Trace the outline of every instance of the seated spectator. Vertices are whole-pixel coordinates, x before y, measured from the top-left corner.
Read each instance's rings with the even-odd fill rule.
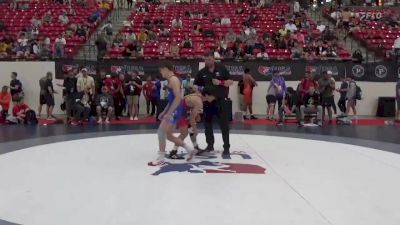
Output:
[[[80,23],[79,25],[78,23],[77,28],[75,34],[76,36],[80,37],[84,37],[86,38],[88,33],[87,32]]]
[[[323,35],[322,38],[325,41],[332,41],[338,38],[336,36],[335,33],[331,30],[330,30],[329,26],[327,26],[324,31],[322,35]]]
[[[181,20],[180,16],[177,16],[176,18],[172,20],[172,28],[182,28],[183,26],[182,20]]]
[[[76,32],[77,28],[77,24],[73,23],[71,23],[67,28],[65,32],[67,38],[70,37],[74,36]]]
[[[301,45],[304,45],[305,43],[305,37],[301,32],[295,31],[292,36],[293,39]]]
[[[110,123],[110,118],[112,115],[114,109],[113,107],[114,105],[113,96],[109,94],[107,87],[102,87],[102,91],[101,93],[97,95],[96,102],[96,110],[98,118],[98,121],[97,121],[99,124],[103,122],[102,116],[104,112],[106,116],[105,123]]]
[[[162,18],[158,18],[154,20],[154,25],[158,28],[160,28],[164,27],[164,22]]]
[[[139,46],[137,41],[128,41],[128,43],[125,47],[124,51],[122,53],[123,56],[126,57],[137,57],[139,54],[139,50],[140,52]]]
[[[179,53],[180,49],[178,44],[177,44],[176,40],[173,40],[170,47],[170,52],[172,57],[179,57]]]
[[[3,21],[1,19],[0,22],[0,32],[4,32],[6,29],[6,27]]]
[[[148,40],[151,41],[157,41],[158,39],[157,34],[151,30],[149,31],[148,32]]]
[[[285,28],[287,27],[282,27],[282,28],[278,30],[278,35],[279,37],[283,37],[287,35],[288,33],[288,29]]]
[[[163,11],[165,11],[167,7],[167,4],[166,3],[162,3],[156,8]]]
[[[0,109],[1,107],[0,116],[0,120],[5,121],[8,115],[10,106],[11,99],[11,95],[8,90],[9,89],[8,86],[3,86],[1,91],[0,94]]]
[[[32,26],[35,27],[40,27],[42,22],[38,17],[36,13],[32,18],[31,21]]]
[[[4,41],[0,41],[0,57],[6,57],[8,56],[8,52],[10,48],[10,46],[5,42]]]
[[[357,63],[361,63],[363,61],[363,57],[360,49],[357,49],[353,52],[352,57],[353,62]]]
[[[53,47],[54,51],[54,57],[59,58],[65,57],[64,56],[64,50],[66,43],[67,45],[66,40],[63,33],[61,33],[55,40]]]
[[[74,8],[70,5],[66,13],[67,16],[76,16],[76,12]]]
[[[258,54],[257,52],[256,58],[259,58],[268,59],[269,57],[267,53],[265,48],[261,48],[261,50]]]
[[[288,87],[285,94],[282,105],[278,110],[279,119],[277,124],[278,126],[283,125],[284,119],[285,119],[285,115],[295,114],[297,120],[300,124],[301,118],[300,113],[301,99],[297,92],[291,87]]]
[[[256,30],[256,29],[250,26],[249,26],[245,28],[244,32],[247,37],[254,36],[255,36],[257,31]]]
[[[228,42],[235,42],[237,37],[232,28],[231,27],[229,31],[225,36],[225,40]]]
[[[244,9],[239,7],[239,9],[238,7],[235,11],[236,14],[243,14],[244,10]]]
[[[221,19],[221,25],[230,25],[231,23],[231,22],[230,18],[226,15]]]
[[[164,29],[163,27],[160,31],[160,36],[163,37],[169,37],[170,35],[170,30],[169,29],[164,27]]]
[[[221,18],[219,16],[215,16],[212,20],[212,23],[215,24],[220,25],[221,23]]]
[[[319,57],[323,57],[326,56],[327,52],[327,48],[322,41],[318,41],[316,48],[315,47],[314,52],[315,56]]]
[[[29,109],[30,110],[29,106],[23,103],[23,101],[22,99],[16,103],[13,108],[12,112],[13,117],[15,117],[19,123],[23,124],[25,121],[26,117],[26,113]]]
[[[297,31],[297,29],[296,25],[295,25],[293,20],[289,20],[289,22],[285,25],[285,29],[291,32],[292,33],[295,31]]]
[[[72,102],[72,106],[71,106],[74,118],[75,119],[71,121],[71,125],[74,125],[83,124],[83,122],[88,120],[91,112],[91,98],[92,100],[91,94],[91,90],[88,88],[81,92],[76,92],[72,94],[72,98],[75,98]]]
[[[115,47],[119,47],[123,45],[124,39],[123,35],[120,33],[118,33],[115,37],[113,41],[113,46]]]
[[[152,30],[152,24],[150,19],[146,18],[143,20],[143,28],[147,30]]]
[[[214,30],[210,29],[204,29],[203,34],[204,37],[210,37],[210,38],[215,36],[215,34]]]
[[[139,34],[138,36],[138,40],[142,43],[144,43],[148,40],[148,36],[147,32],[143,29],[142,29]]]
[[[187,35],[186,33],[184,39],[181,44],[182,48],[191,48],[193,47],[192,40],[188,37],[188,33]]]
[[[203,33],[202,32],[202,29],[200,24],[196,23],[198,24],[195,24],[193,29],[194,33],[199,34]]]
[[[131,29],[128,34],[127,32],[125,39],[127,40],[125,41],[131,42],[136,41],[136,36],[135,34]]]
[[[316,29],[320,31],[321,33],[324,32],[324,31],[326,27],[325,25],[320,22],[322,21],[318,21],[317,24],[317,25]]]
[[[300,119],[299,126],[304,126],[304,122],[305,114],[317,114],[317,122],[318,126],[322,126],[322,108],[320,99],[320,95],[316,92],[314,87],[310,87],[309,91],[305,95],[303,99],[303,103],[305,103],[300,106]]]
[[[102,11],[98,10],[97,11],[88,17],[87,20],[90,24],[97,24],[98,20],[99,22],[101,18],[101,12]]]
[[[291,50],[291,58],[294,59],[302,59],[304,58],[304,54],[302,45],[298,43],[295,43]]]
[[[59,17],[59,19],[58,17],[60,23],[64,25],[68,24],[69,23],[69,19],[65,12],[63,12]]]

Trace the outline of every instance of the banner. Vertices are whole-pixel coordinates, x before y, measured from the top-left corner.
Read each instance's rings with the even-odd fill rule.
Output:
[[[382,82],[395,82],[399,79],[400,73],[400,64],[393,62],[386,62],[362,64],[357,64],[352,62],[332,61],[273,61],[261,60],[243,61],[223,60],[221,63],[225,66],[231,75],[233,80],[240,80],[244,72],[245,68],[249,68],[254,78],[258,81],[266,81],[270,80],[273,73],[277,71],[288,81],[297,81],[303,79],[306,71],[310,72],[317,78],[321,76],[322,72],[330,70],[333,74],[333,77],[338,80],[342,77],[352,76],[359,81]],[[108,74],[125,73],[129,71],[138,71],[140,76],[150,76],[155,77],[160,75],[158,70],[160,65],[166,60],[113,60],[93,61],[75,60],[60,60],[56,62],[56,78],[62,79],[67,69],[72,68],[77,72],[84,67],[88,69],[89,73],[96,77],[102,69]],[[199,69],[199,63],[203,61],[197,59],[189,60],[178,60],[168,60],[173,64],[176,75],[183,75],[190,74],[195,77]]]

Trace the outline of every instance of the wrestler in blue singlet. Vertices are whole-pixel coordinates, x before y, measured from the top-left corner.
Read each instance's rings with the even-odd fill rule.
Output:
[[[172,112],[171,118],[169,122],[174,125],[177,125],[177,123],[182,116],[184,116],[183,114],[184,110],[184,106],[182,103],[183,101],[181,101],[179,105],[173,113]],[[168,89],[168,95],[167,100],[168,98],[168,103],[169,107],[170,107],[175,99],[175,96],[172,89],[169,86]],[[183,97],[183,92],[181,89],[181,96]],[[183,100],[183,98],[181,99]]]

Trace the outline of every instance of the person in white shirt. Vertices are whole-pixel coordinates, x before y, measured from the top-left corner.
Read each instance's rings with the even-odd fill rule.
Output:
[[[175,28],[182,28],[183,24],[182,25],[182,21],[178,15],[176,18],[172,20],[172,27]]]
[[[77,90],[78,92],[82,92],[85,90],[90,90],[90,95],[94,93],[95,87],[95,83],[93,77],[89,76],[88,74],[88,70],[85,68],[84,67],[81,71],[81,76],[77,78]]]
[[[20,38],[16,41],[21,45],[19,46],[25,47],[27,46],[28,40],[26,37],[26,36],[23,32],[20,36]]]
[[[395,39],[393,46],[394,53],[396,61],[397,63],[398,61],[398,60],[400,57],[400,37],[396,38],[398,39]]]
[[[59,21],[63,24],[65,25],[69,23],[69,19],[65,12],[59,16]]]
[[[221,25],[230,25],[231,23],[230,18],[228,16],[224,16],[221,20]]]
[[[66,41],[64,37],[64,34],[60,34],[60,36],[55,39],[54,45],[55,53],[54,51],[55,57],[60,58],[64,57],[64,48],[66,44]]]
[[[268,57],[267,51],[266,53],[264,47],[263,49],[262,47],[261,52],[257,53],[256,58],[259,58],[268,59],[269,55]]]
[[[320,22],[322,21],[318,21],[317,24],[317,31],[318,29],[321,33],[325,30],[326,26],[325,25]]]
[[[295,13],[299,13],[300,11],[300,5],[298,1],[297,0],[294,2],[293,9],[294,14]]]
[[[292,34],[294,31],[297,31],[297,27],[296,26],[291,19],[285,26],[285,29],[289,30]]]

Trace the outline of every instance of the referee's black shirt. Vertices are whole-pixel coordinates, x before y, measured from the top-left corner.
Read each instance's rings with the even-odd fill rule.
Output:
[[[221,85],[214,85],[212,81],[212,79],[223,80],[228,80],[230,79],[230,75],[228,71],[224,65],[217,63],[215,65],[214,72],[210,72],[208,68],[206,67],[205,67],[199,71],[195,79],[194,84],[201,87],[210,88],[215,93],[212,93],[216,98],[221,99],[225,98],[228,96],[229,92],[229,88]]]

